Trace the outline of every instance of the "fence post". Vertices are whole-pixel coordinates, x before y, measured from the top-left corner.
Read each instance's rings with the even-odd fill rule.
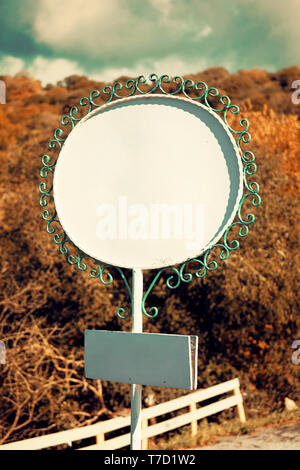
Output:
[[[148,450],[148,438],[144,438],[143,440],[142,438],[141,449],[142,450]],[[143,430],[147,428],[148,424],[148,419],[142,419],[141,428],[142,426],[142,433],[143,435]]]
[[[101,434],[96,435],[96,444],[100,444],[104,442],[105,440],[105,434],[103,433],[99,433]]]
[[[191,435],[194,436],[197,434],[197,420],[193,420],[192,422],[191,420]],[[196,403],[193,403],[189,405],[189,411],[191,412],[196,411],[197,408]]]
[[[237,404],[237,406],[239,418],[242,423],[246,422],[245,409],[244,411],[243,400],[241,403]],[[237,396],[241,396],[242,399],[242,393],[241,395],[239,386],[234,389],[233,390],[234,395]]]

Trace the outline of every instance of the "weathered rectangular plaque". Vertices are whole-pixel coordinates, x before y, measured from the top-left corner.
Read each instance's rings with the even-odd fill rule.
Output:
[[[135,384],[186,389],[192,390],[197,388],[197,368],[198,336],[196,336],[143,333],[117,332],[104,330],[85,330],[85,376],[88,378]]]

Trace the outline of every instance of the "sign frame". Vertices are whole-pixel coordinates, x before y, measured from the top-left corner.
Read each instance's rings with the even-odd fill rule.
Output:
[[[188,99],[201,103],[222,118],[225,124],[235,139],[239,150],[243,167],[243,193],[239,202],[235,218],[222,235],[222,239],[207,248],[201,256],[187,260],[179,265],[163,267],[155,273],[142,299],[142,313],[149,318],[155,318],[158,313],[157,307],[153,306],[149,308],[146,304],[148,297],[159,278],[163,276],[166,287],[173,289],[190,282],[194,279],[202,278],[219,267],[220,262],[227,260],[232,252],[240,247],[239,239],[248,236],[249,228],[255,221],[255,215],[249,211],[249,207],[258,207],[261,202],[258,183],[252,179],[257,170],[254,153],[250,150],[244,150],[242,146],[251,142],[248,119],[240,118],[239,123],[241,129],[234,129],[231,118],[237,121],[240,110],[239,106],[232,104],[230,98],[225,95],[220,95],[218,90],[214,87],[210,87],[203,81],[195,82],[189,78],[185,79],[179,76],[171,78],[167,75],[150,74],[148,79],[142,75],[137,78],[104,86],[101,92],[97,90],[92,90],[88,97],[81,98],[78,106],[72,106],[67,114],[62,117],[60,126],[53,131],[53,138],[48,142],[49,153],[42,155],[42,167],[40,171],[41,182],[39,186],[42,217],[46,225],[46,230],[68,263],[77,266],[78,270],[88,272],[90,277],[97,279],[104,285],[111,285],[116,277],[123,281],[131,302],[132,294],[126,274],[121,267],[105,264],[83,253],[68,237],[58,219],[53,200],[53,177],[57,158],[68,135],[81,120],[85,116],[95,109],[102,107],[119,98],[133,97],[136,93],[144,96],[157,93],[173,96],[182,96]],[[119,306],[116,313],[119,318],[125,318],[131,315],[132,311],[131,307]],[[190,97],[192,90],[196,96]]]

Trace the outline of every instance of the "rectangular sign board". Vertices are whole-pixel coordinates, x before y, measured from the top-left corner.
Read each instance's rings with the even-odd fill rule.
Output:
[[[101,330],[85,330],[85,378],[97,379],[134,384],[187,389],[192,390],[197,388],[198,336],[121,332]]]

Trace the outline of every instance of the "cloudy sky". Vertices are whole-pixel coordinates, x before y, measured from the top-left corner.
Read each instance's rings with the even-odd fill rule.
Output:
[[[107,81],[115,79],[122,75],[135,76],[152,72],[174,74],[195,73],[212,66],[223,66],[232,72],[241,69],[261,67],[271,71],[300,63],[300,0],[108,0],[0,0],[0,75],[13,75],[21,70],[27,70],[44,84],[51,83],[73,74],[83,74],[91,78]]]

